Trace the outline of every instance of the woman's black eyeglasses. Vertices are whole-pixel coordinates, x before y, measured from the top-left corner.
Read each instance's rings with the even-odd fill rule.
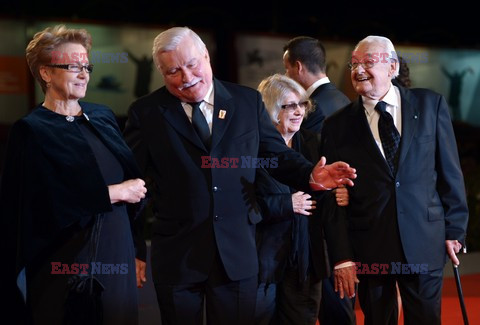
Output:
[[[64,69],[69,71],[70,72],[78,73],[82,72],[83,68],[89,74],[93,72],[93,64],[84,65],[74,64],[62,64],[64,65],[56,64],[50,64],[46,66]]]

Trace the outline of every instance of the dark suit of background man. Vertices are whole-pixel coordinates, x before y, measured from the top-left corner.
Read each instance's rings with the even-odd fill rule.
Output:
[[[249,88],[213,79],[208,50],[202,40],[192,30],[182,27],[174,27],[159,34],[153,43],[154,63],[164,77],[165,86],[131,104],[124,134],[147,178],[147,185],[153,193],[155,218],[152,239],[152,272],[163,324],[201,324],[205,297],[208,324],[252,324],[255,307],[258,267],[255,240],[255,225],[261,218],[255,202],[255,160],[259,154],[270,156],[270,163],[261,164],[282,182],[299,189],[327,189],[343,184],[353,185],[350,179],[356,177],[354,170],[343,163],[324,166],[324,158],[315,168],[299,154],[286,147],[280,135],[273,126],[257,91]],[[140,287],[145,280],[145,253],[138,252],[137,267],[140,275],[136,281]]]
[[[318,133],[320,133],[324,119],[333,113],[349,104],[350,100],[339,90],[330,81],[326,73],[326,53],[323,44],[317,39],[305,36],[298,36],[288,41],[283,48],[284,53],[283,57],[283,61],[287,76],[295,80],[302,85],[313,102],[314,106],[314,111],[302,122],[302,127]],[[355,299],[340,299],[338,295],[333,288],[333,275],[328,279],[322,281],[322,297],[320,307],[319,319],[322,325],[347,325],[356,323],[356,318],[354,308]]]
[[[336,111],[350,103],[349,99],[331,83],[326,73],[326,53],[324,47],[318,39],[305,36],[300,36],[292,39],[286,43],[283,49],[284,52],[283,59],[286,75],[298,82],[307,90],[307,93],[314,103],[315,111],[308,116],[302,123],[302,127],[318,133],[320,133],[324,119]]]
[[[389,39],[377,36],[370,36],[359,42],[352,54],[350,66],[353,87],[360,96],[358,100],[333,115],[325,121],[322,133],[323,152],[329,159],[345,161],[357,167],[358,177],[354,188],[349,191],[350,199],[346,219],[337,221],[339,225],[348,221],[348,227],[340,227],[337,238],[327,238],[332,259],[337,262],[349,259],[363,265],[357,270],[359,280],[358,295],[360,305],[365,315],[365,324],[397,324],[395,280],[398,282],[404,310],[405,324],[441,324],[440,312],[443,269],[448,255],[455,264],[459,264],[456,255],[464,244],[468,215],[463,177],[460,167],[455,137],[446,102],[442,96],[427,89],[410,89],[394,86],[391,81],[398,73],[398,63],[393,45]],[[389,157],[386,138],[381,136],[380,114],[374,109],[380,100],[386,103],[386,113],[393,117],[394,126],[400,134],[400,146],[392,160],[393,169],[388,165],[385,157]],[[342,288],[353,288],[355,266],[335,269],[336,285],[342,280]],[[386,263],[390,274],[374,274],[372,263]],[[339,244],[348,242],[353,251],[338,250],[334,240]],[[409,263],[420,267],[393,269],[401,264]],[[362,274],[358,270],[367,272],[366,266],[371,274]]]

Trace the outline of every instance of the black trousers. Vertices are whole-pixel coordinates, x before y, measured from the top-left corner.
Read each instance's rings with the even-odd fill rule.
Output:
[[[426,324],[430,325],[441,324],[441,294],[443,282],[443,269],[438,269],[425,274],[373,275],[359,275],[358,296],[361,308],[365,316],[365,325],[374,325],[397,324],[398,320],[398,312],[396,283],[397,281],[401,296],[405,325]]]
[[[356,316],[354,308],[355,304],[355,297],[351,299],[347,297],[341,299],[338,292],[335,292],[334,287],[334,276],[332,273],[331,277],[327,278],[322,281],[322,297],[320,307],[319,317],[318,318],[321,325],[356,325]]]
[[[232,325],[236,324],[240,325],[253,324],[256,300],[256,294],[258,279],[256,275],[255,276],[237,281],[233,281],[229,279],[221,262],[217,255],[214,264],[207,280],[203,282],[177,285],[155,284],[155,288],[161,316],[162,325],[199,325],[203,324],[204,314],[205,309],[206,313],[207,324],[212,325]]]
[[[303,283],[299,283],[299,279],[298,270],[294,267],[288,267],[285,271],[283,279],[278,283],[270,283],[265,291],[265,283],[260,283],[257,294],[257,305],[255,321],[254,325],[290,325],[294,324],[311,325],[315,325],[317,318],[321,297],[321,280],[315,279],[311,274],[307,275],[307,279]],[[244,323],[247,325],[251,323]]]

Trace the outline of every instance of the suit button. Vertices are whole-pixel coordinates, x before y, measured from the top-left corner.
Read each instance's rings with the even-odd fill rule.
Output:
[[[214,221],[218,221],[219,219],[220,218],[216,215],[215,214]]]
[[[396,182],[395,185],[397,188],[400,187],[400,182]]]
[[[217,186],[214,186],[213,188],[213,192],[217,192],[219,190]]]

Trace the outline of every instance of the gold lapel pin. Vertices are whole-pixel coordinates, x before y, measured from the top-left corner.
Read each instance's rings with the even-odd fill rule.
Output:
[[[225,119],[226,113],[226,111],[224,110],[220,110],[219,113],[218,118],[221,119]]]

